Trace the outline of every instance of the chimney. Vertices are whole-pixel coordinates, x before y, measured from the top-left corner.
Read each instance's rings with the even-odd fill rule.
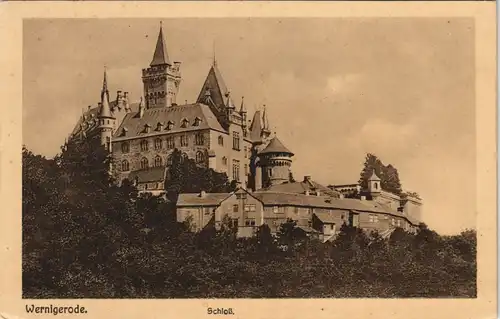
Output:
[[[304,175],[304,182],[310,182],[311,180],[311,176],[310,175],[306,175],[305,177]]]
[[[199,193],[199,197],[203,197],[202,198],[206,196],[206,192],[203,190]]]
[[[305,193],[306,196],[309,196],[310,192],[309,194],[309,190],[306,190]]]

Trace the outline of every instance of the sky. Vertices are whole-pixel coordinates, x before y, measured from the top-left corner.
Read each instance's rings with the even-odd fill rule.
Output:
[[[177,102],[192,102],[196,99],[213,60],[214,50],[219,68],[236,104],[240,104],[242,95],[251,114],[266,104],[271,125],[282,142],[295,153],[292,170],[296,180],[308,175],[323,185],[357,183],[366,152],[374,153],[386,164],[393,164],[398,170],[404,189],[418,192],[424,200],[423,220],[433,229],[443,234],[457,233],[467,228],[475,228],[476,214],[476,168],[474,23],[472,19],[459,18],[191,18],[169,19],[37,19],[24,21],[23,54],[23,143],[34,152],[50,157],[55,155],[84,109],[99,102],[104,66],[106,64],[111,98],[115,97],[117,90],[129,91],[131,100],[138,101],[142,93],[141,70],[150,64],[161,20],[170,60],[181,61],[182,80]]]

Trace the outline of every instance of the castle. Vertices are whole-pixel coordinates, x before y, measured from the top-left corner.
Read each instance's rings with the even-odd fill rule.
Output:
[[[113,160],[111,169],[119,182],[128,179],[134,182],[141,192],[163,193],[166,170],[171,161],[171,154],[176,148],[195,161],[197,165],[225,173],[240,185],[232,194],[180,194],[177,205],[178,222],[190,218],[196,231],[211,223],[219,224],[226,215],[237,228],[239,236],[252,236],[257,226],[267,223],[275,233],[280,224],[290,218],[297,221],[297,227],[309,235],[320,236],[324,241],[334,237],[343,223],[367,229],[375,229],[389,234],[397,226],[413,231],[420,220],[420,200],[413,198],[401,198],[380,189],[380,180],[374,173],[368,184],[368,189],[360,189],[358,185],[322,186],[307,176],[300,182],[290,180],[293,154],[271,130],[266,109],[255,111],[250,121],[243,97],[237,108],[224,81],[215,58],[194,103],[177,104],[177,94],[182,81],[181,62],[170,60],[161,24],[151,63],[142,72],[143,96],[138,103],[130,103],[128,92],[117,91],[115,100],[110,100],[107,75],[105,69],[100,101],[96,107],[89,106],[83,113],[71,134],[70,139],[94,139],[111,152]],[[356,190],[356,198],[344,198],[352,189]]]

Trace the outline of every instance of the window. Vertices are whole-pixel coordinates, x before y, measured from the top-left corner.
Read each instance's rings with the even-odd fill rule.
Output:
[[[196,154],[196,163],[199,164],[203,164],[205,160],[205,158],[203,152],[199,151]]]
[[[401,227],[401,220],[398,219],[397,222],[397,227]]]
[[[141,151],[148,151],[148,141],[146,140],[142,140],[140,145],[141,147]]]
[[[374,188],[377,189],[378,189],[378,183],[374,183]]]
[[[232,179],[236,181],[240,181],[239,172],[240,174],[240,166],[239,161],[235,160],[233,160],[232,175]]]
[[[391,223],[393,225],[395,225],[395,220],[396,219],[392,218]]]
[[[227,165],[227,158],[225,157],[223,157],[222,160],[223,165]]]
[[[172,149],[175,148],[175,142],[174,137],[169,137],[166,139],[167,147],[168,149]]]
[[[247,148],[245,145],[244,150],[244,158],[247,158]]]
[[[196,133],[195,138],[195,144],[198,145],[204,145],[204,134],[202,133]]]
[[[297,216],[299,213],[299,208],[298,207],[294,207],[294,212]]]
[[[270,167],[268,170],[268,176],[271,177],[272,177],[272,170]]]
[[[377,223],[378,221],[378,215],[369,215],[369,221],[373,223]]]
[[[187,135],[182,135],[181,138],[181,143],[180,141],[181,147],[187,147],[188,145],[188,140]]]
[[[244,173],[245,175],[248,174],[248,164],[245,164],[244,167]]]
[[[168,156],[167,159],[167,166],[171,166],[173,162],[173,160],[172,156]]]
[[[160,156],[156,156],[155,159],[154,164],[155,162],[155,167],[159,167],[162,166],[162,158]]]
[[[183,119],[181,122],[181,126],[182,128],[186,128],[188,125],[189,121],[187,119]]]
[[[160,138],[156,138],[158,139],[155,139],[155,148],[156,150],[160,150],[162,147],[162,140]]]
[[[245,223],[246,226],[255,226],[256,223],[255,220],[251,219],[252,220],[246,220]]]
[[[123,153],[128,153],[130,150],[130,146],[129,142],[123,142],[121,146],[121,149]]]
[[[273,206],[273,213],[278,213],[279,211],[279,210],[278,206]]]
[[[145,169],[148,168],[149,165],[148,160],[147,158],[142,158],[141,161],[141,169]]]
[[[145,133],[149,133],[150,131],[150,125],[149,124],[145,124],[145,128],[144,129]]]
[[[222,146],[224,145],[224,140],[223,136],[218,136],[218,144]]]
[[[256,210],[256,205],[254,204],[248,204],[246,205],[245,206],[245,212],[255,212]]]
[[[239,151],[240,149],[240,137],[238,132],[233,132],[233,149]]]
[[[201,119],[198,117],[196,117],[194,122],[194,126],[199,126],[201,122]]]
[[[236,203],[234,206],[233,204],[233,212],[235,212],[235,213],[239,211],[239,207]]]
[[[173,129],[173,127],[174,123],[172,121],[168,121],[166,128],[166,130],[170,130],[169,131]]]
[[[129,162],[127,160],[123,160],[121,163],[121,170],[124,171],[129,171]]]

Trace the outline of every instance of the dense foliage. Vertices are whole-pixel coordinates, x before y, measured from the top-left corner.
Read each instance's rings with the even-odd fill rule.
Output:
[[[137,196],[137,190],[129,182],[117,187],[108,173],[108,154],[103,150],[97,150],[86,144],[69,146],[57,158],[49,160],[23,149],[23,297],[28,298],[199,298],[222,297],[232,298],[287,297],[436,297],[447,296],[476,297],[476,233],[469,230],[455,236],[440,236],[423,225],[415,236],[398,229],[387,240],[376,234],[368,236],[358,229],[344,226],[334,242],[322,243],[303,236],[290,221],[282,225],[277,238],[273,237],[266,225],[260,227],[255,237],[247,239],[236,238],[234,227],[208,228],[196,234],[185,231],[188,225],[175,223],[175,211],[166,208],[168,202],[162,198],[149,195]],[[206,180],[202,186],[192,185],[209,191],[230,186],[227,181],[210,172],[204,173],[192,168],[184,176],[186,164],[179,164],[168,173],[177,178],[189,178],[202,175]],[[166,185],[175,193],[189,189],[192,182]]]
[[[398,171],[395,167],[390,164],[384,165],[380,159],[374,154],[368,153],[365,158],[363,168],[360,174],[359,184],[364,188],[367,188],[368,184],[368,180],[372,175],[374,170],[376,174],[381,180],[380,183],[382,189],[395,194],[399,195],[402,193],[401,184]]]

